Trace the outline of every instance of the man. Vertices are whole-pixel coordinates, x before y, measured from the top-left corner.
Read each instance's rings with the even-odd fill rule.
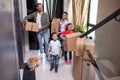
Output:
[[[45,52],[47,55],[48,45],[48,41],[49,37],[48,32],[49,24],[50,26],[49,19],[47,13],[43,12],[43,7],[41,3],[37,3],[36,7],[37,9],[37,11],[32,13],[32,14],[29,15],[24,18],[23,22],[25,25],[25,22],[29,19],[33,19],[34,22],[38,23],[39,27],[39,32],[37,33],[38,41],[39,41],[40,53],[43,54],[43,43],[42,45],[43,41],[42,43],[42,38],[44,38],[45,46]]]

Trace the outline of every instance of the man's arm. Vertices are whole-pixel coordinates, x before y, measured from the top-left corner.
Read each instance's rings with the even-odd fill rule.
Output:
[[[26,21],[28,21],[28,19],[33,19],[34,18],[34,14],[36,13],[31,13],[33,14],[30,14],[24,17],[22,24],[23,24],[23,28],[25,28]]]
[[[50,45],[48,48],[48,56],[50,53]]]
[[[23,23],[26,23],[24,22],[28,21],[28,19],[33,19],[35,15],[35,11],[34,13],[28,15],[24,17]]]

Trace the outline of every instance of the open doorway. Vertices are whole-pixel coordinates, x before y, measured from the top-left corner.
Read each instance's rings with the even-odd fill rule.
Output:
[[[26,0],[27,10],[27,15],[28,15],[36,11],[36,9],[35,4],[38,3],[42,3],[44,7],[43,8],[44,12],[46,12],[48,14],[50,22],[51,24],[51,22],[53,18],[53,17],[60,18],[61,18],[63,11],[63,0],[51,0],[53,1],[47,0]],[[30,32],[29,30],[28,34],[29,48],[31,50],[38,50],[39,48],[38,40],[37,37],[37,33],[33,32]],[[50,32],[51,30],[49,30],[49,34],[50,36]],[[56,11],[53,10],[56,8]],[[27,20],[30,21],[32,22],[32,20]],[[50,28],[51,29],[51,25]],[[44,43],[43,44],[44,46]]]
[[[29,49],[32,50],[32,49],[37,50],[39,49],[38,41],[37,37],[37,33],[35,32],[33,32],[29,31],[28,33],[29,45]],[[36,12],[36,6],[35,8],[36,2],[36,0],[28,0],[26,1],[27,9],[27,15],[28,15],[34,12],[35,10]],[[31,22],[34,20],[27,20]]]

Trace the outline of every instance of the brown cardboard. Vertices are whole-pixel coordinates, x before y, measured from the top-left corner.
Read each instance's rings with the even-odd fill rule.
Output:
[[[91,39],[85,39],[85,50],[90,50],[91,53],[94,57],[94,41]],[[87,60],[89,60],[88,55],[86,54],[84,54],[84,58]]]
[[[32,26],[32,22],[26,22],[25,29],[27,31],[31,31],[32,27],[31,24]]]
[[[77,38],[76,45],[75,53],[77,57],[78,56],[82,57],[85,49],[85,39],[83,38]]]
[[[38,24],[33,22],[26,22],[25,30],[28,31],[38,32],[39,31]]]
[[[93,70],[90,66],[86,66],[88,60],[89,62],[90,60],[87,55],[84,51],[86,50],[90,50],[90,51],[95,59],[96,56],[94,56],[94,41],[90,39],[81,38],[77,38],[76,45],[76,50],[73,52],[76,53],[72,55],[74,55],[73,62],[73,76],[74,80],[89,80],[87,79],[91,80],[95,80],[95,72],[93,71],[94,69]],[[90,76],[86,76],[86,74],[92,75]]]
[[[77,32],[77,33],[68,34],[65,36],[66,40],[64,40],[64,47],[65,51],[74,51],[76,48],[76,42],[78,37],[80,37],[81,33]]]
[[[81,56],[82,58],[84,54],[84,58],[85,56],[87,58],[86,54],[83,52],[86,50],[90,50],[91,53],[94,57],[94,41],[90,39],[78,38],[76,42],[76,51],[75,49],[76,53],[75,52],[76,56]]]
[[[91,53],[94,53],[94,41],[91,39],[85,39],[85,43],[86,51],[87,49],[91,51]]]
[[[59,18],[55,18],[52,20],[51,27],[51,33],[56,32],[58,32],[60,21],[60,19]]]
[[[74,59],[73,57],[73,70],[72,68],[73,72],[73,76],[74,80],[82,80],[82,73],[83,65],[83,61],[81,57],[77,56],[74,54],[73,55]]]
[[[39,31],[38,24],[34,23],[33,24],[32,31],[34,32],[38,32]]]
[[[79,56],[77,56],[74,54],[73,53],[74,58],[73,59],[73,70],[72,68],[73,71],[72,72],[74,80],[95,80],[95,73],[94,69],[92,65],[88,66],[88,62],[83,60],[83,58]],[[87,75],[86,76],[86,74],[87,74]],[[88,77],[88,75],[89,75],[89,76]]]

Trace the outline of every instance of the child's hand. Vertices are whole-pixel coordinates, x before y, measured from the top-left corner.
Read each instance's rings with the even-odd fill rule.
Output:
[[[50,61],[50,54],[48,54],[47,60]]]
[[[61,57],[61,54],[58,54],[58,57]]]
[[[61,39],[66,40],[66,38],[64,37]]]
[[[50,56],[50,53],[46,54],[49,56]]]
[[[26,23],[27,22],[23,23],[22,24],[23,29],[25,29]]]

